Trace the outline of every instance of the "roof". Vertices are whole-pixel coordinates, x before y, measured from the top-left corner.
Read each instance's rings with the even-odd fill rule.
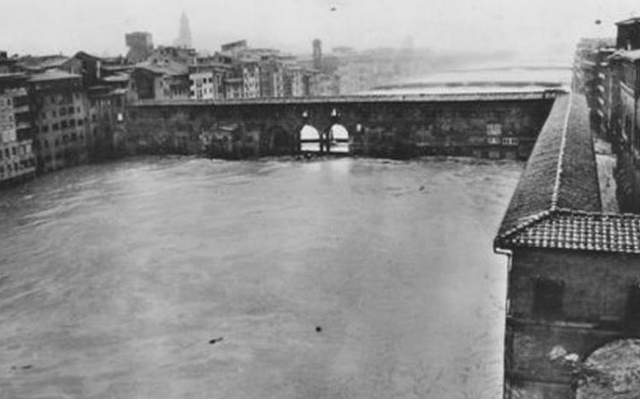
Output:
[[[77,74],[68,73],[68,72],[56,69],[51,69],[44,72],[32,75],[29,80],[31,82],[49,81],[53,80],[74,79],[78,79],[83,77]]]
[[[38,57],[27,56],[20,59],[19,62],[25,69],[31,69],[35,70],[44,69],[49,69],[59,67],[65,63],[71,58],[61,55],[49,55],[47,56],[36,56]]]
[[[587,103],[583,95],[569,94],[557,98],[544,125],[504,217],[494,244],[494,248],[509,249],[523,247],[557,249],[572,249],[640,254],[640,215],[614,214],[603,214],[602,210],[595,154],[589,123]]]
[[[625,50],[619,51],[615,53],[612,57],[614,56],[627,60],[634,62],[636,62],[640,60],[640,49],[636,50],[626,51]]]
[[[511,236],[509,240],[509,247],[530,248],[546,248],[640,254],[640,215],[624,214],[610,214],[564,210],[557,210],[554,214],[542,218],[535,223]]]
[[[74,58],[83,60],[102,61],[102,58],[92,55],[83,51],[79,51],[71,58]]]
[[[126,82],[130,79],[130,75],[127,73],[116,73],[118,74],[111,75],[103,78],[102,80],[106,82]]]
[[[160,75],[171,75],[169,76],[188,75],[188,68],[186,65],[174,62],[169,61],[169,62],[160,64],[156,63],[149,63],[147,62],[136,64],[135,69],[141,69]]]
[[[640,17],[634,17],[627,19],[614,23],[617,25],[630,25],[638,23],[640,23]]]

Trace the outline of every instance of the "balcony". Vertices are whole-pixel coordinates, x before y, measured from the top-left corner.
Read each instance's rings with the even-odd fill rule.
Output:
[[[31,128],[31,124],[28,122],[23,122],[25,121],[16,123],[16,130],[30,129]]]
[[[29,112],[29,105],[22,105],[18,106],[14,106],[14,113],[17,114]]]

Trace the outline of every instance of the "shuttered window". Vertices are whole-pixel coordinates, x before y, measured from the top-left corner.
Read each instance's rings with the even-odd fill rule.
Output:
[[[557,281],[542,277],[535,277],[533,285],[534,285],[533,306],[532,312],[535,317],[548,318],[557,318],[561,316],[563,311],[562,307],[564,288],[564,282],[560,281]]]

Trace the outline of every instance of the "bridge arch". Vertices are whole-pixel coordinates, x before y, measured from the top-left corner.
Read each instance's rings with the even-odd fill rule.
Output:
[[[288,155],[294,152],[295,146],[295,137],[280,125],[272,125],[266,129],[264,136],[261,139],[262,146],[266,149],[266,153],[273,155]]]
[[[348,154],[349,152],[350,137],[349,132],[345,126],[339,123],[334,123],[329,127],[328,132],[328,152],[333,153],[337,153]]]
[[[300,151],[304,153],[318,153],[322,152],[322,136],[319,130],[309,123],[306,123],[300,127],[299,131]]]

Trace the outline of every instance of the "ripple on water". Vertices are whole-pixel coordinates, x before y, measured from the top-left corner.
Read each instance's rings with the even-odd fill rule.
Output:
[[[232,162],[180,157],[130,159],[120,163],[87,166],[46,176],[27,185],[0,193],[0,321],[0,370],[11,370],[11,366],[30,364],[34,369],[0,373],[0,387],[11,397],[127,397],[204,398],[216,394],[226,397],[321,397],[368,398],[461,397],[494,398],[500,393],[504,282],[504,260],[493,254],[491,241],[522,167],[519,163],[450,159],[426,159],[406,162],[365,159],[328,159],[299,162],[290,159]],[[212,346],[210,339],[224,337]]]

